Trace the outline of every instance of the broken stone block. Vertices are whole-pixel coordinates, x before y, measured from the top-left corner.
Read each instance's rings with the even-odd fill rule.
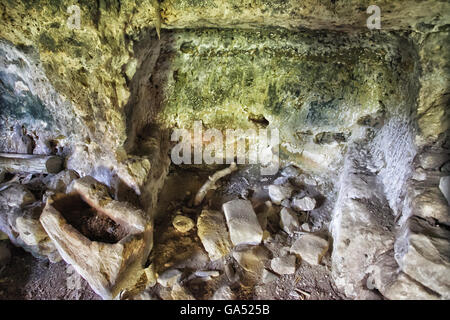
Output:
[[[436,187],[429,187],[425,189],[417,188],[413,186],[408,189],[413,198],[411,202],[412,213],[417,216],[424,218],[433,218],[441,223],[450,224],[450,209],[447,201],[440,190]]]
[[[229,286],[226,285],[221,287],[216,291],[211,299],[212,300],[235,300],[235,296]]]
[[[203,210],[197,221],[197,231],[200,239],[211,260],[216,260],[228,254],[231,249],[231,244],[226,226],[224,217],[222,213],[218,211],[207,210]]]
[[[272,270],[278,274],[282,275],[291,274],[295,273],[296,267],[296,257],[293,255],[287,255],[285,256],[272,259],[271,264],[271,266]]]
[[[256,275],[260,275],[264,269],[264,265],[265,261],[269,259],[269,253],[267,249],[261,246],[257,246],[246,250],[238,251],[233,252],[233,257],[243,269],[247,271]]]
[[[262,283],[267,284],[274,281],[278,280],[279,277],[275,274],[271,272],[266,269],[264,269],[262,273]]]
[[[439,185],[439,187],[442,193],[445,197],[447,201],[447,202],[450,206],[450,176],[445,176],[447,177],[441,177]]]
[[[49,197],[40,219],[42,225],[49,236],[53,241],[63,259],[72,266],[89,284],[94,291],[104,299],[113,299],[123,290],[134,285],[141,276],[150,251],[152,246],[152,234],[153,226],[142,210],[138,209],[127,203],[115,201],[109,195],[108,188],[91,177],[84,177],[73,182],[68,188],[69,194],[57,194]]]
[[[293,198],[291,202],[291,206],[294,210],[299,211],[310,211],[314,209],[316,205],[316,200],[313,198],[306,196],[302,198]]]
[[[39,220],[44,205],[40,201],[35,202],[35,197],[25,186],[18,184],[12,184],[6,189],[0,192],[0,228],[8,237],[14,245],[19,246],[23,248],[37,258],[47,258],[52,262],[57,262],[61,260],[56,248],[51,240],[47,235]]]
[[[283,200],[290,198],[292,193],[294,189],[290,184],[278,185],[272,184],[274,185],[269,185],[268,190],[269,195],[272,202],[278,205],[280,205]]]
[[[402,231],[403,232],[395,243],[396,259],[402,271],[406,274],[426,287],[441,295],[442,299],[450,299],[450,232],[444,228],[430,225],[427,221],[413,216],[407,222]]]
[[[291,165],[286,167],[281,171],[281,174],[282,176],[290,178],[299,176],[302,172],[301,169],[298,168]]]
[[[48,175],[43,181],[47,188],[55,192],[58,192],[65,193],[67,188],[71,183],[74,180],[79,178],[79,177],[78,173],[73,170],[65,170],[53,175]]]
[[[35,196],[24,186],[17,183],[15,183],[10,185],[5,189],[0,192],[0,207],[7,209],[8,208],[22,208],[26,206],[35,202],[36,200]]]
[[[178,282],[182,274],[181,270],[175,269],[169,269],[164,272],[157,278],[157,282],[164,287],[171,287],[176,283]]]
[[[259,223],[250,201],[237,199],[238,200],[233,200],[223,204],[223,208],[230,233],[231,242],[236,246],[242,244],[249,244],[256,245],[260,243],[263,235],[263,231]]]
[[[297,214],[290,209],[286,208],[282,208],[280,212],[280,226],[284,231],[290,235],[294,234],[293,233],[299,229],[300,225],[298,219]]]
[[[306,234],[302,235],[297,239],[291,247],[290,252],[299,255],[302,260],[312,265],[316,265],[320,264],[322,258],[326,253],[328,249],[328,241],[324,240],[324,239],[313,234]]]
[[[194,226],[195,225],[193,220],[188,217],[180,215],[176,215],[174,218],[172,223],[176,230],[183,233],[190,231]]]

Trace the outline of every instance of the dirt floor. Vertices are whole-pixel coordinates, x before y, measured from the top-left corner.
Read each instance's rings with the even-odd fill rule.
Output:
[[[100,300],[101,298],[92,291],[87,282],[83,279],[69,266],[63,261],[53,264],[46,261],[34,258],[31,254],[10,244],[9,246],[12,257],[10,262],[0,272],[0,300]]]

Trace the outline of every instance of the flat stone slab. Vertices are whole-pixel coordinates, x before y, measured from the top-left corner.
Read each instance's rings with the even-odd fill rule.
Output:
[[[271,266],[272,270],[278,274],[282,275],[291,274],[295,273],[296,267],[296,257],[293,255],[286,255],[286,256],[275,258],[271,260]]]
[[[298,238],[290,248],[290,252],[299,255],[301,259],[312,265],[316,265],[320,264],[322,258],[328,250],[328,242],[324,239],[315,235],[311,234],[305,234]]]
[[[230,253],[232,245],[231,244],[225,222],[224,216],[220,211],[207,210],[203,210],[197,221],[197,231],[200,239],[211,260],[216,260]]]
[[[223,204],[223,209],[230,233],[230,237],[232,242],[235,246],[245,244],[257,245],[262,241],[263,231],[259,223],[250,201],[237,199],[238,200],[233,200]]]

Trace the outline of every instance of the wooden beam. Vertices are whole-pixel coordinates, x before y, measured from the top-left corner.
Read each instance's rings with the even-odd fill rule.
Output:
[[[0,170],[3,169],[9,172],[15,173],[16,172],[39,173],[46,173],[55,174],[59,172],[63,169],[63,158],[56,156],[39,155],[21,154],[0,153]]]

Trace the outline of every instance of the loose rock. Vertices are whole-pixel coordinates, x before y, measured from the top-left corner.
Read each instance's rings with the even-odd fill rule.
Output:
[[[265,284],[267,284],[274,281],[278,280],[279,277],[275,274],[271,272],[266,269],[264,269],[262,275],[262,282]]]
[[[263,235],[263,231],[259,223],[250,201],[237,199],[239,200],[233,200],[223,204],[223,208],[230,233],[231,242],[236,246],[242,244],[249,244],[256,245],[260,243]]]
[[[271,263],[271,267],[273,271],[280,275],[291,274],[295,273],[296,268],[295,265],[296,261],[296,257],[293,255],[289,255],[285,256],[272,259]]]
[[[198,235],[211,260],[216,260],[228,254],[231,249],[231,244],[226,226],[224,217],[222,213],[218,211],[207,210],[203,210],[197,221],[197,225]]]
[[[283,200],[290,198],[291,195],[294,189],[293,188],[290,184],[285,184],[283,185],[269,185],[268,190],[269,195],[272,202],[278,205],[280,205]]]
[[[325,240],[315,235],[311,234],[305,234],[298,238],[291,247],[290,252],[299,255],[301,259],[312,265],[316,265],[320,264],[322,258],[328,250],[328,242]]]
[[[292,199],[291,203],[291,207],[295,210],[300,211],[310,211],[314,209],[316,205],[316,200],[313,198],[306,196],[302,198],[296,198]]]
[[[298,230],[300,226],[299,223],[298,219],[297,214],[290,209],[286,208],[282,208],[280,212],[280,226],[284,231],[290,235],[291,235],[295,232],[294,231]]]

